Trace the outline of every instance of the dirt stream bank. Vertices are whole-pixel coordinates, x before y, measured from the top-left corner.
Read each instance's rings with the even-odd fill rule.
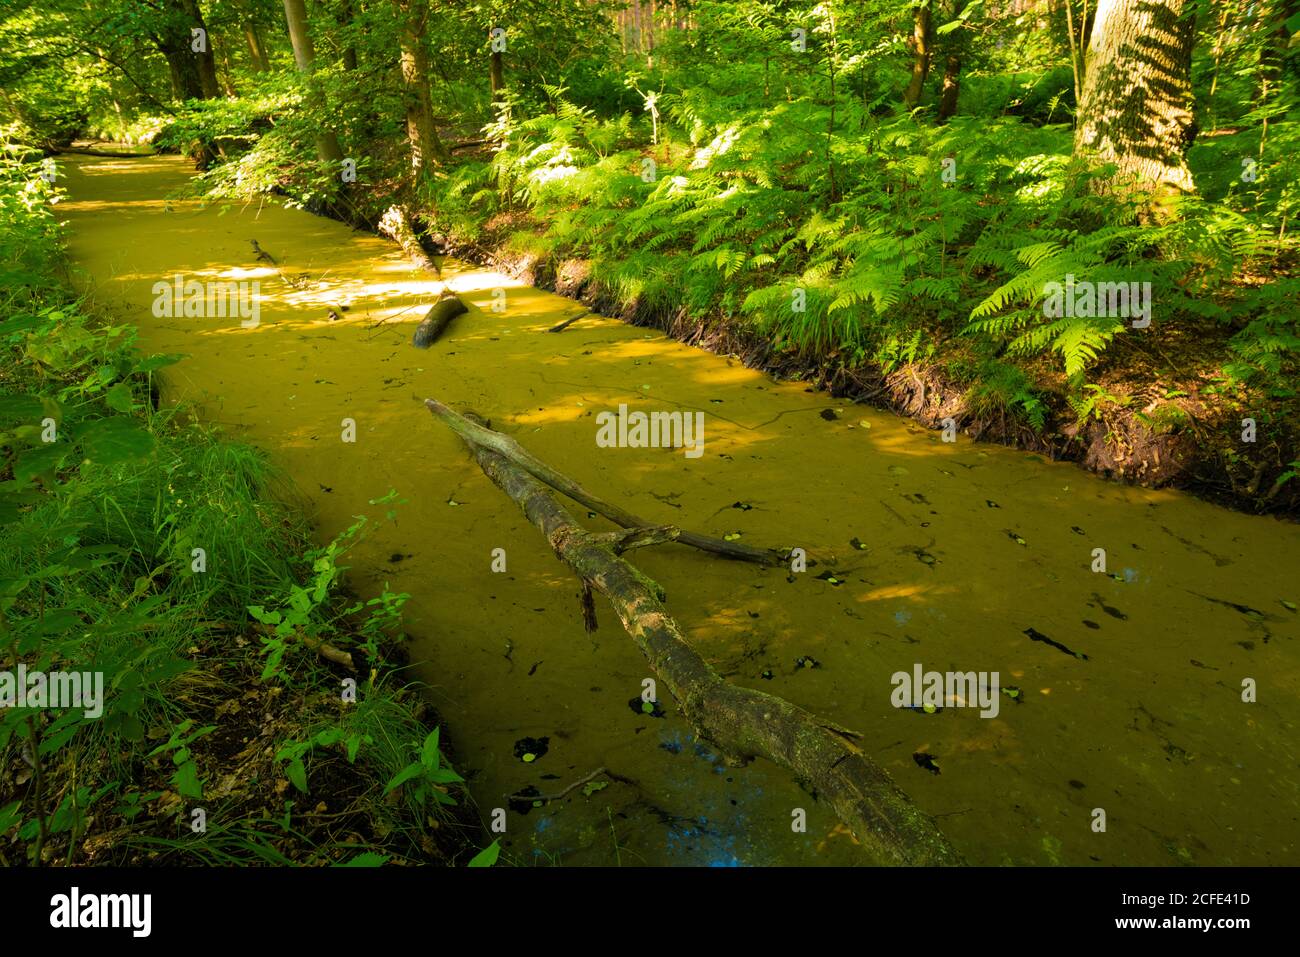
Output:
[[[899,413],[938,430],[950,416],[961,433],[977,441],[993,442],[1073,463],[1103,477],[1150,488],[1176,487],[1226,507],[1300,520],[1300,480],[1274,484],[1300,455],[1300,429],[1287,414],[1266,414],[1199,394],[1199,380],[1159,382],[1148,355],[1130,356],[1136,367],[1125,368],[1108,355],[1100,384],[1132,399],[1127,407],[1108,406],[1100,417],[1081,422],[1062,395],[1049,388],[1040,395],[1046,407],[1046,423],[1040,431],[1002,408],[988,414],[971,407],[971,384],[959,382],[941,361],[919,361],[888,372],[871,363],[849,369],[835,355],[819,360],[774,348],[769,338],[750,325],[729,324],[720,318],[692,319],[684,310],[656,310],[639,301],[621,301],[613,290],[593,278],[586,260],[546,258],[512,251],[510,237],[521,225],[506,218],[506,222],[487,222],[479,236],[447,234],[449,251],[464,260],[499,271],[523,283],[577,300],[594,310],[635,325],[658,329],[686,344],[742,361],[747,366],[852,401]],[[1240,443],[1241,418],[1248,414],[1262,422],[1255,444]],[[1142,417],[1158,420],[1172,411],[1182,419],[1176,428],[1153,428]],[[1194,394],[1166,401],[1163,397],[1175,387],[1191,389]]]

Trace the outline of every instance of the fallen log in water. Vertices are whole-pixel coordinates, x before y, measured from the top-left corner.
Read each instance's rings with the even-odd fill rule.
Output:
[[[624,528],[647,528],[654,524],[599,498],[577,483],[530,454],[509,436],[485,427],[455,412],[436,400],[426,399],[426,405],[464,439],[474,445],[481,445],[500,453],[547,485]],[[773,549],[762,549],[680,529],[677,541],[727,558],[767,565],[779,564],[785,560],[786,553]]]
[[[569,326],[586,316],[591,314],[589,310],[583,310],[583,311],[549,328],[547,331],[551,333],[556,333],[561,332]]]
[[[441,278],[441,257],[435,258],[426,250],[420,240],[412,217],[404,207],[392,204],[385,212],[378,223],[378,230],[381,234],[395,241],[418,268],[431,270]]]
[[[428,311],[415,330],[412,343],[416,348],[427,348],[439,338],[455,316],[468,312],[468,308],[454,293],[444,292],[442,296]]]
[[[712,741],[734,764],[762,756],[788,769],[830,805],[866,849],[880,864],[961,865],[962,859],[935,823],[854,742],[859,735],[834,725],[776,696],[729,684],[686,642],[662,602],[662,588],[619,555],[624,548],[674,539],[674,529],[659,527],[639,535],[597,535],[582,528],[533,471],[540,464],[506,437],[430,398],[425,406],[464,439],[484,473],[515,502],[549,542],[555,553],[581,577],[585,593],[594,588],[606,597],[653,669],[702,738]]]
[[[85,155],[95,157],[122,158],[138,158],[151,157],[159,154],[151,152],[117,152],[84,147],[67,147],[49,146],[48,149],[59,154],[68,154]]]

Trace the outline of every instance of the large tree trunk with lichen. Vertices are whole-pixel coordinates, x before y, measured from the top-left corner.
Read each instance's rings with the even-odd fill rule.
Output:
[[[1115,174],[1093,180],[1099,191],[1137,190],[1151,195],[1152,205],[1158,206],[1171,197],[1194,192],[1194,184],[1185,156],[1195,134],[1190,70],[1194,31],[1193,5],[1185,0],[1099,0],[1090,40],[1074,144],[1076,156],[1087,158],[1093,165],[1114,164]]]
[[[656,674],[702,737],[714,743],[734,764],[761,756],[790,770],[826,800],[878,864],[956,865],[963,862],[931,817],[918,808],[857,745],[858,736],[775,696],[727,683],[685,640],[664,606],[661,588],[622,557],[626,549],[682,539],[681,530],[668,526],[635,527],[620,533],[594,534],[581,527],[550,493],[548,475],[560,485],[578,486],[528,455],[507,437],[486,428],[480,420],[459,414],[432,398],[425,405],[464,439],[485,474],[522,509],[561,559],[583,580],[584,616],[594,628],[593,589],[605,596]]]
[[[400,34],[401,71],[403,80],[406,123],[412,172],[417,179],[429,169],[447,160],[449,156],[437,132],[434,121],[430,85],[429,57],[425,45],[425,35],[428,11],[427,5],[417,0],[400,0],[397,5],[402,19]]]

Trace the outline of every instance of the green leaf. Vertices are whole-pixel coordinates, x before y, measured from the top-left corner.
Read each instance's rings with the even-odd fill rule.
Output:
[[[464,779],[450,767],[429,771],[428,776],[428,780],[437,784],[462,783]]]
[[[39,396],[22,395],[24,396],[0,396],[0,422],[14,422],[36,424],[44,417],[45,408]]]
[[[119,720],[119,733],[125,740],[138,743],[144,740],[145,732],[144,726],[135,714],[123,712]]]
[[[301,792],[305,794],[308,793],[308,789],[307,776],[304,763],[300,758],[295,758],[290,761],[286,767],[286,775],[292,784]]]
[[[425,769],[423,765],[419,762],[413,762],[407,766],[396,774],[387,784],[384,791],[386,795],[407,781],[423,773]]]
[[[259,606],[247,606],[249,613],[257,620],[262,623],[275,625],[281,622],[281,616],[278,611],[266,612],[263,607]]]
[[[105,395],[105,403],[116,412],[129,413],[134,406],[134,398],[130,386],[123,382],[118,382],[109,389]]]
[[[380,867],[388,861],[389,857],[383,854],[367,851],[356,855],[348,861],[333,865],[337,867]]]
[[[497,862],[500,852],[499,840],[494,840],[489,846],[485,848],[472,858],[468,864],[469,867],[491,867]]]
[[[42,325],[45,321],[43,317],[28,313],[18,315],[14,317],[0,322],[0,335],[9,335],[34,329]],[[16,277],[22,275],[21,273],[12,273]]]
[[[156,354],[143,359],[135,364],[133,371],[141,373],[149,373],[176,363],[185,358],[184,354]]]
[[[71,451],[69,446],[62,444],[52,444],[26,452],[18,458],[14,465],[14,477],[20,487],[24,485],[37,476],[45,478],[48,484],[53,484],[53,479],[57,471],[61,467]]]
[[[202,788],[198,775],[196,765],[192,762],[188,762],[178,767],[173,777],[173,782],[181,796],[195,800],[202,800]]]
[[[153,436],[147,431],[140,427],[130,417],[120,416],[95,421],[85,428],[81,436],[81,445],[85,457],[100,464],[116,464],[145,458],[152,453],[155,444]]]
[[[440,728],[435,728],[426,738],[423,746],[421,759],[423,766],[430,770],[435,770],[439,767],[441,756],[439,750],[439,736]]]
[[[21,804],[21,800],[16,800],[0,808],[0,834],[3,834],[13,827],[21,822],[21,816],[19,812]]]
[[[342,740],[344,736],[344,732],[340,729],[336,728],[328,728],[317,733],[315,737],[315,743],[322,747],[330,747]]]
[[[358,733],[351,735],[346,741],[347,758],[350,764],[355,762],[360,747],[363,742],[363,735]]]

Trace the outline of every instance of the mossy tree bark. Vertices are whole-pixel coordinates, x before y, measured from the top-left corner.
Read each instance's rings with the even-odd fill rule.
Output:
[[[1154,207],[1174,196],[1192,193],[1196,189],[1185,156],[1195,134],[1190,70],[1194,31],[1193,5],[1185,0],[1099,0],[1090,40],[1074,144],[1076,155],[1086,157],[1095,164],[1114,164],[1114,175],[1094,180],[1095,189],[1110,192],[1133,188],[1151,194]]]
[[[582,579],[585,595],[594,590],[605,596],[654,671],[702,737],[714,743],[734,764],[760,756],[789,769],[830,805],[875,860],[886,864],[955,865],[963,861],[932,819],[918,808],[856,744],[858,736],[773,695],[728,684],[686,641],[664,605],[662,588],[621,557],[625,549],[680,539],[678,528],[653,526],[600,536],[583,529],[534,475],[535,464],[511,457],[516,445],[489,439],[493,435],[506,439],[472,416],[461,416],[432,398],[425,405],[464,439],[484,473],[516,503],[566,564]]]
[[[417,181],[427,169],[447,161],[449,155],[437,132],[434,120],[430,87],[429,57],[425,44],[425,35],[427,27],[428,7],[422,0],[394,0],[401,20],[399,37],[401,70],[404,87],[405,115],[412,171]]]

